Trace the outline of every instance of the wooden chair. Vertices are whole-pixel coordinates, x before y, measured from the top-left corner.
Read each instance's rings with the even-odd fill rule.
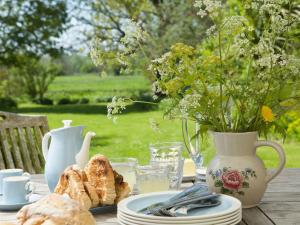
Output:
[[[43,135],[48,131],[48,122],[46,116],[28,116],[5,112],[0,111],[0,169],[11,168],[21,168],[30,173],[39,173],[43,172],[44,165],[45,163],[42,152],[41,145]]]

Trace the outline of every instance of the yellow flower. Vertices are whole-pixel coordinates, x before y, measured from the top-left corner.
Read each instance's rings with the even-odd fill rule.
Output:
[[[165,85],[167,91],[169,95],[176,95],[177,92],[182,88],[184,84],[182,80],[178,78],[175,78],[175,79],[168,81]]]
[[[271,122],[275,120],[275,117],[273,113],[271,108],[267,106],[262,106],[261,113],[262,116],[265,122]]]

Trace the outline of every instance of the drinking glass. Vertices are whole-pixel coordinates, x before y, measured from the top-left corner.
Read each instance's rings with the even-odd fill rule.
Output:
[[[173,189],[177,190],[180,188],[183,176],[183,170],[185,158],[182,157],[180,160],[172,160],[164,161],[154,160],[150,161],[150,164],[155,167],[164,168],[166,168],[168,172],[167,173],[169,181],[169,189]]]
[[[134,189],[134,187],[136,183],[136,168],[138,164],[138,160],[135,158],[129,158],[123,157],[125,158],[112,158],[111,157],[110,162],[112,166],[115,171],[123,176],[125,182],[127,182],[132,192]]]
[[[151,165],[148,165],[144,166],[138,166],[137,169],[137,187],[140,194],[152,192],[164,191],[169,190],[169,179],[167,175],[168,171],[167,167],[161,168],[163,167],[158,167]]]
[[[154,166],[163,167],[167,167],[169,172],[168,171],[168,175],[170,180],[170,189],[179,189],[179,188],[181,184],[183,174],[184,158],[182,157],[183,143],[179,142],[163,142],[161,143],[155,144],[151,144],[150,147],[150,151],[151,157],[150,164]]]
[[[151,160],[160,160],[162,161],[177,160],[181,159],[182,155],[183,147],[183,143],[181,142],[159,142],[161,143],[151,144],[150,143],[150,148]]]
[[[196,183],[202,183],[206,181],[206,175],[202,172],[206,170],[204,168],[203,165],[203,157],[200,150],[200,126],[198,122],[196,120],[195,125],[195,135],[191,136],[189,135],[188,120],[186,119],[182,119],[182,132],[185,146],[188,152],[190,157],[193,161],[196,169],[195,180]],[[194,140],[194,145],[193,143]]]

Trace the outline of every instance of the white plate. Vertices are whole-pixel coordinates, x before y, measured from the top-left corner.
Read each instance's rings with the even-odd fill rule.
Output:
[[[162,218],[159,222],[161,224],[164,225],[172,223],[173,224],[183,224],[206,223],[213,223],[219,221],[224,221],[231,220],[231,219],[242,215],[241,211],[238,211],[226,217],[218,217],[209,219],[193,220],[189,220],[189,218],[188,217],[186,221],[182,220],[180,221],[172,221],[162,220]],[[153,220],[135,217],[130,216],[126,214],[120,212],[116,215],[119,216],[120,216],[130,220],[137,221],[152,223],[158,223],[158,222],[157,220]]]
[[[237,199],[233,197],[225,195],[220,195],[219,199],[223,202],[218,206],[209,208],[194,210],[190,211],[188,216],[182,217],[163,217],[147,215],[142,214],[137,212],[142,209],[152,204],[167,200],[171,197],[180,192],[177,191],[168,191],[166,192],[160,192],[144,194],[136,196],[132,196],[128,198],[121,201],[118,205],[118,211],[122,211],[124,213],[135,217],[148,219],[153,220],[175,221],[186,220],[199,220],[204,219],[215,218],[221,216],[225,216],[234,212],[241,208],[241,202]]]
[[[231,225],[236,224],[240,222],[242,218],[241,215],[236,215],[236,216],[226,220],[221,220],[209,222],[201,222],[189,223],[182,221],[182,225],[188,224],[189,225]],[[157,225],[158,223],[157,221],[151,222],[145,222],[137,220],[132,220],[122,216],[123,215],[118,215],[118,221],[122,222],[126,224],[133,225]],[[163,225],[173,225],[174,223],[170,221],[169,223]],[[160,225],[163,223],[159,222]]]
[[[183,224],[181,223],[188,224],[198,222],[202,223],[207,222],[214,222],[216,221],[229,219],[238,215],[241,215],[241,209],[238,210],[225,216],[215,217],[216,218],[202,219],[198,221],[196,220],[189,220],[188,218],[188,221],[172,221],[172,224]],[[120,211],[119,210],[118,214],[129,219],[134,220],[146,222],[150,222],[150,223],[155,221],[157,224],[157,220],[153,219],[148,219],[137,217],[132,216],[127,214]],[[159,220],[160,224],[169,224],[170,222],[171,221],[163,220]]]
[[[30,204],[31,204],[39,200],[42,196],[38,194],[32,194],[30,197],[28,202],[13,204],[6,203],[2,202],[3,197],[4,196],[0,195],[0,211],[16,211],[20,209],[24,206]]]
[[[241,216],[238,216],[234,217],[229,220],[223,220],[210,222],[204,223],[198,222],[192,223],[188,223],[184,222],[180,224],[182,225],[187,225],[185,224],[192,225],[214,225],[218,224],[227,225],[232,225],[237,223],[241,221]],[[135,220],[130,220],[121,216],[118,216],[118,221],[124,222],[133,225],[133,224],[142,225],[157,225],[158,223],[156,222],[151,222],[153,223],[148,222],[144,222]],[[175,224],[171,222],[163,225],[171,225]],[[161,223],[158,224],[162,225],[161,224]]]

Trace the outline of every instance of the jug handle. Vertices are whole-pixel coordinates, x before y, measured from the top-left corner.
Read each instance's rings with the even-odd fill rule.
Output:
[[[45,134],[42,140],[42,150],[45,161],[47,158],[48,153],[49,149],[48,147],[50,136],[51,138],[51,133],[49,132]]]
[[[255,142],[255,148],[262,146],[267,146],[271,147],[276,151],[279,156],[279,160],[280,160],[278,167],[273,171],[268,173],[266,177],[266,183],[268,183],[273,179],[281,172],[284,167],[286,160],[285,154],[283,149],[278,143],[271,141],[266,141],[260,140]]]

